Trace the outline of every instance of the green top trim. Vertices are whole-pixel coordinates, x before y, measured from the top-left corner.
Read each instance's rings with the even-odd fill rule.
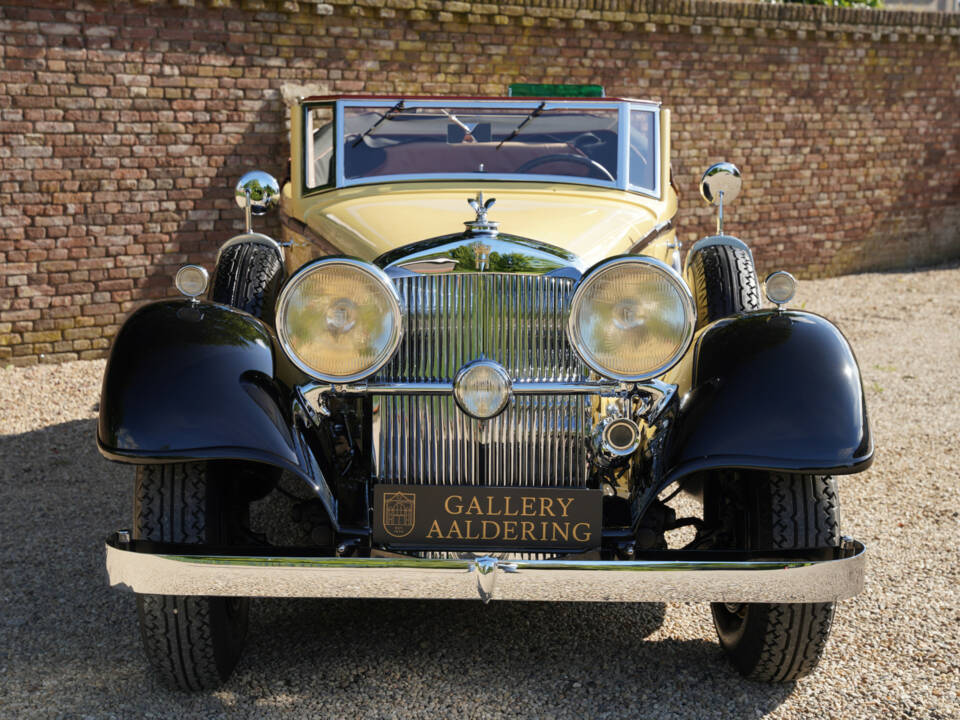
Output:
[[[601,85],[591,84],[555,84],[533,83],[514,83],[509,86],[509,97],[582,97],[601,98],[605,97],[604,89]]]

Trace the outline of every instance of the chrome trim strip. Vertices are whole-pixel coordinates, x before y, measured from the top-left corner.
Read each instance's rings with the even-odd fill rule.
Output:
[[[647,560],[625,561],[576,560],[516,560],[489,562],[486,556],[455,559],[296,557],[150,554],[131,550],[113,534],[106,542],[106,563],[110,584],[146,594],[280,597],[468,599],[477,597],[477,574],[486,575],[499,570],[496,586],[497,597],[506,600],[647,602],[830,602],[853,597],[864,588],[865,546],[857,541],[846,541],[842,559],[820,560]],[[484,582],[483,589],[490,593],[493,583]]]
[[[576,382],[539,382],[527,381],[513,382],[510,396],[541,396],[596,395],[607,398],[625,396],[634,391],[648,397],[647,405],[639,414],[651,423],[659,416],[675,395],[677,386],[650,379],[636,385],[610,380]],[[324,399],[326,395],[358,396],[365,395],[400,396],[408,395],[441,396],[453,396],[453,382],[415,382],[371,383],[361,382],[352,384],[334,385],[323,383],[313,383],[297,388],[297,393],[313,411],[322,415],[326,414]]]
[[[345,104],[342,100],[334,103],[334,120],[335,124],[333,140],[335,167],[335,187],[340,188],[344,187],[345,170],[344,147],[344,108]],[[307,154],[307,149],[305,146],[301,151],[304,155],[304,163],[311,158],[311,154]],[[304,112],[309,114],[311,107],[305,104],[303,107]]]
[[[609,181],[576,176],[556,175],[493,173],[478,173],[430,173],[382,175],[350,179],[345,178],[339,187],[346,188],[360,185],[383,184],[405,182],[438,181],[489,182],[519,182],[552,183],[570,185],[583,185],[626,190],[625,184],[619,182],[615,183]],[[649,189],[630,187],[631,191],[658,199],[660,198]]]
[[[336,101],[346,107],[392,107],[401,99],[405,100],[407,109],[416,107],[467,108],[486,105],[493,109],[508,107],[522,109],[536,109],[545,99],[495,98],[485,98],[446,100],[441,97],[434,99],[407,99],[400,95],[387,98],[342,97]],[[615,109],[628,100],[607,98],[605,99],[548,99],[545,109],[568,108],[599,109]],[[648,101],[637,101],[634,105],[658,109],[659,104]]]
[[[618,126],[617,169],[617,187],[622,190],[626,190],[629,182],[630,122],[630,105],[618,107]],[[653,197],[659,197],[655,190],[647,187],[646,192]],[[655,135],[654,142],[659,144],[660,140],[659,134]]]
[[[340,385],[318,383],[302,386],[301,391],[308,400],[319,394],[352,395],[452,395],[454,382],[360,382]],[[512,384],[512,395],[616,395],[624,387],[621,383],[611,380],[567,382],[550,382],[516,381]]]

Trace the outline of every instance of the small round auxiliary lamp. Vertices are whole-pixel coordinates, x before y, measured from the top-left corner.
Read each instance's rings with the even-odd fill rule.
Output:
[[[195,265],[187,265],[180,268],[175,277],[175,286],[180,293],[189,298],[193,302],[198,302],[197,297],[203,294],[206,290],[208,285],[209,277],[207,270],[201,266]]]
[[[495,417],[505,409],[511,398],[512,383],[508,373],[502,366],[493,361],[481,359],[464,366],[458,373],[454,381],[454,397],[461,410],[471,417],[482,421]]]
[[[782,311],[785,304],[791,300],[795,295],[797,283],[796,279],[788,272],[780,270],[769,274],[764,281],[764,287],[765,293],[769,301],[777,305],[778,311]]]

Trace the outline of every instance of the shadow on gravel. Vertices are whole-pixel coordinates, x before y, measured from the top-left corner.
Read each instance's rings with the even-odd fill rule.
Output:
[[[255,601],[247,650],[233,678],[221,692],[187,695],[159,687],[140,649],[133,597],[107,587],[102,543],[106,533],[129,523],[133,468],[103,461],[94,445],[95,420],[81,420],[0,439],[0,703],[3,715],[203,716],[462,717],[476,716],[551,717],[755,717],[773,710],[787,698],[793,686],[768,686],[745,682],[731,670],[714,640],[706,607],[653,604],[565,604],[462,601],[264,600]],[[703,626],[703,639],[672,639],[670,633],[690,635],[689,626]]]
[[[769,686],[746,682],[732,671],[715,642],[670,639],[644,640],[663,626],[667,608],[662,604],[558,603],[493,602],[484,607],[479,601],[265,600],[257,602],[248,651],[238,670],[237,684],[261,682],[266,692],[256,707],[266,717],[302,702],[316,707],[318,692],[327,695],[330,709],[345,701],[354,713],[366,716],[412,715],[428,706],[433,714],[535,717],[752,717],[769,712],[785,700],[794,686]],[[372,698],[396,697],[390,707],[377,707]]]

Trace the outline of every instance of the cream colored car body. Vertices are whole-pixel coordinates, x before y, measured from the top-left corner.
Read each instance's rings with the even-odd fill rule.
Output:
[[[286,272],[293,273],[307,261],[336,252],[370,262],[384,253],[421,241],[463,231],[465,221],[474,219],[467,201],[479,192],[497,201],[489,216],[503,232],[559,247],[576,255],[586,269],[607,258],[632,252],[653,257],[681,271],[679,245],[673,225],[637,247],[657,226],[672,220],[677,211],[677,194],[672,182],[670,163],[670,111],[660,108],[660,156],[659,199],[640,192],[580,184],[573,181],[451,181],[445,180],[382,182],[304,192],[305,149],[302,145],[304,112],[296,106],[291,115],[291,180],[282,189],[281,214],[305,224],[307,232],[297,232],[284,224]],[[687,357],[662,376],[683,392],[690,386],[691,365]],[[594,396],[593,416],[596,423],[612,400]],[[618,492],[628,496],[627,467],[620,474]]]
[[[489,218],[500,223],[500,231],[566,249],[581,258],[588,267],[610,256],[626,253],[655,226],[674,217],[677,209],[677,195],[670,181],[669,146],[670,118],[668,109],[660,109],[660,199],[635,192],[566,182],[490,181],[424,181],[377,183],[303,193],[304,149],[301,142],[303,113],[295,106],[291,119],[291,181],[283,187],[281,212],[305,225],[333,248],[325,246],[285,226],[283,239],[291,244],[286,253],[287,270],[291,273],[307,261],[330,253],[332,249],[369,262],[384,253],[418,241],[463,231],[463,222],[473,218],[466,201],[480,192],[498,201]],[[669,263],[674,262],[675,231],[671,230],[654,239],[641,252]]]

